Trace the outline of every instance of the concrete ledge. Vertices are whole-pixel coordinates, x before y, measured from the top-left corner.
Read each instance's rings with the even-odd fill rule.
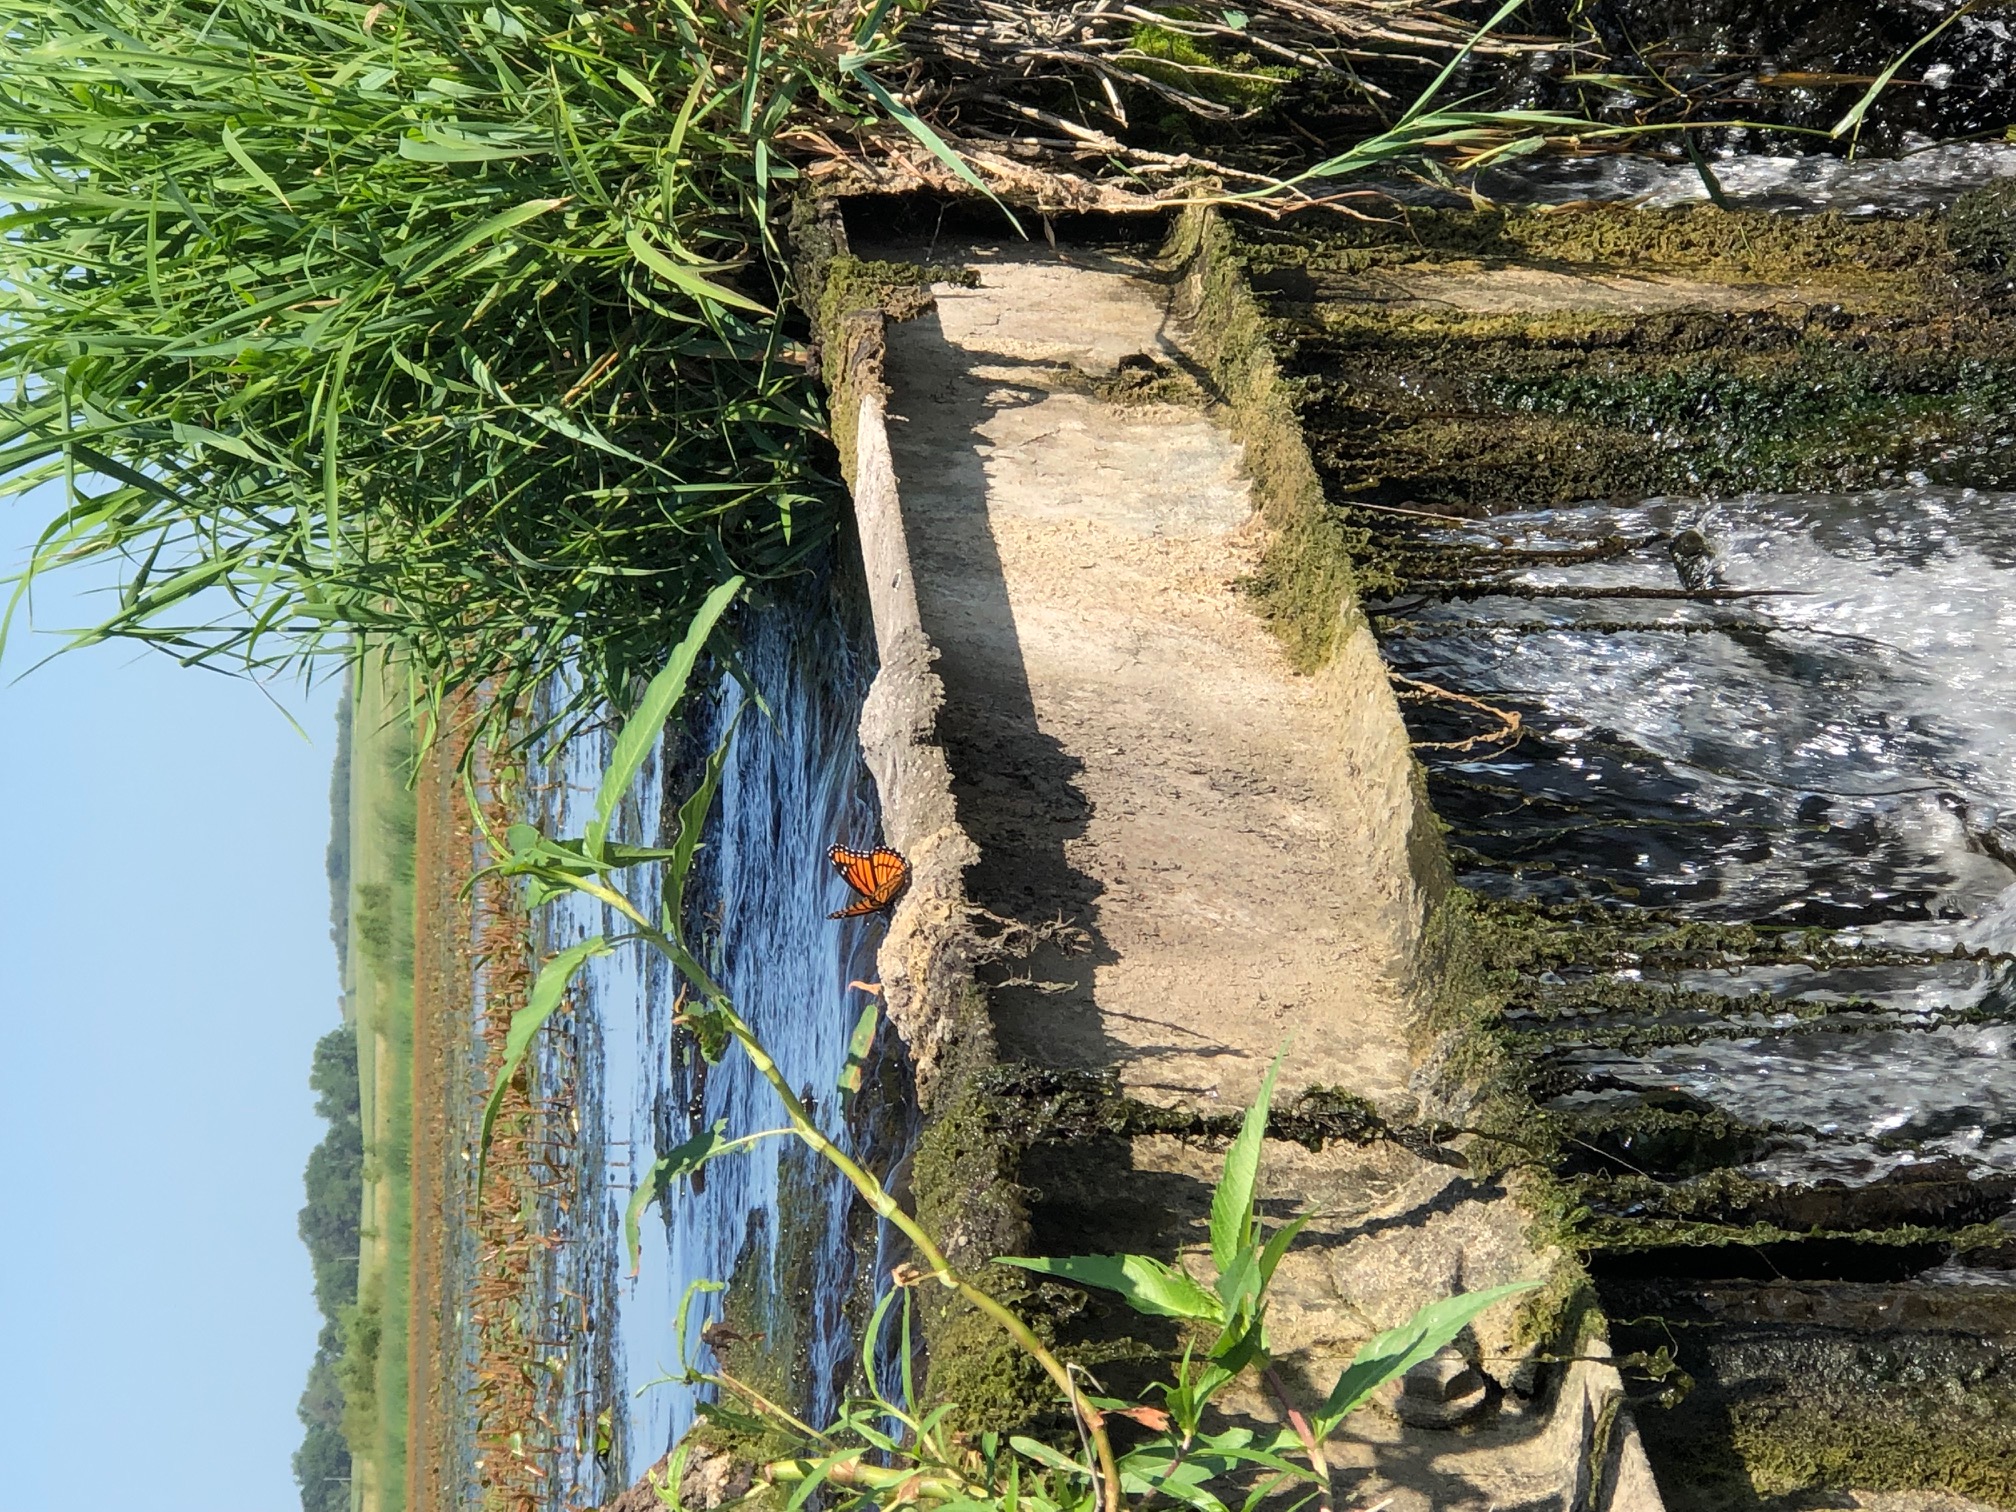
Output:
[[[834,398],[855,412],[855,445],[850,470],[856,526],[876,637],[879,668],[864,705],[859,731],[862,750],[881,797],[886,837],[912,862],[912,884],[895,910],[879,955],[884,1000],[891,1020],[910,1050],[920,1106],[929,1112],[950,1038],[963,1019],[967,1034],[986,1028],[958,1010],[972,983],[964,871],[977,858],[977,848],[958,826],[947,759],[933,734],[943,694],[919,612],[912,563],[889,449],[882,366],[885,317],[879,311],[848,312],[842,328],[844,387]]]
[[[884,1002],[912,1057],[920,1105],[928,1122],[942,1107],[948,1068],[991,1064],[994,1050],[985,1013],[976,1013],[970,911],[964,876],[979,850],[958,824],[950,763],[935,734],[945,694],[919,608],[913,556],[889,442],[884,374],[885,316],[871,310],[841,312],[819,336],[830,346],[827,368],[839,430],[881,664],[859,723],[861,747],[880,791],[886,836],[913,863],[912,886],[895,911],[880,954]],[[1358,610],[1345,558],[1317,563],[1334,571],[1301,631],[1304,669],[1314,673],[1335,717],[1337,776],[1375,816],[1367,844],[1378,851],[1393,885],[1383,901],[1415,971],[1429,917],[1449,892],[1447,860],[1375,641]],[[1549,1498],[1565,1512],[1658,1512],[1661,1501],[1624,1401],[1621,1379],[1598,1341],[1563,1372],[1536,1447],[1558,1489]],[[1207,356],[1250,457],[1263,445],[1280,485],[1259,479],[1263,515],[1283,537],[1323,517],[1321,489],[1270,357],[1228,340]],[[1237,271],[1212,263],[1208,217],[1199,219],[1190,275],[1195,306],[1223,295]],[[1425,1003],[1440,985],[1425,979],[1409,983],[1409,996]],[[977,1243],[955,1259],[964,1266],[990,1257]]]

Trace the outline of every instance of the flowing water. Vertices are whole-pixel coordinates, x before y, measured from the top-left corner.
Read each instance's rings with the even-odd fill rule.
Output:
[[[1560,1105],[1582,1108],[1650,1087],[1683,1091],[1753,1123],[1788,1126],[1784,1139],[1751,1170],[1777,1179],[1870,1178],[1914,1162],[1957,1156],[1974,1172],[2016,1171],[2016,988],[2006,956],[2016,943],[2016,717],[2016,494],[1914,487],[1855,495],[1760,495],[1508,514],[1451,535],[1487,564],[1494,549],[1586,552],[1608,545],[1608,559],[1511,571],[1503,585],[1572,595],[1526,598],[1507,593],[1416,608],[1393,626],[1386,652],[1399,672],[1519,709],[1527,732],[1517,744],[1430,754],[1434,802],[1452,824],[1463,882],[1491,894],[1716,920],[1828,926],[1886,956],[1833,968],[1793,963],[1667,974],[1670,987],[1735,999],[1726,1010],[1677,994],[1661,1026],[1702,1033],[1630,1052],[1590,1045],[1565,1053],[1584,1083]],[[1444,704],[1416,718],[1426,739],[1458,740],[1476,727],[1475,714]],[[1769,593],[1704,603],[1615,596],[1693,587]]]
[[[1715,158],[1709,166],[1718,192],[1730,206],[1795,213],[1832,210],[1851,215],[1915,213],[1948,207],[1957,196],[2016,176],[2016,143],[1966,142],[1924,147],[1904,157],[1851,159],[1829,153],[1789,154],[1734,154]],[[1712,194],[1700,170],[1684,158],[1668,159],[1632,154],[1518,160],[1476,175],[1476,187],[1491,198],[1519,204],[1559,204],[1582,201],[1629,201],[1652,208],[1708,202]]]
[[[630,1194],[655,1157],[719,1122],[731,1136],[782,1125],[777,1099],[737,1050],[709,1068],[672,1020],[678,985],[662,961],[639,946],[624,946],[592,963],[578,987],[569,1052],[579,1057],[580,1178],[554,1294],[576,1301],[596,1343],[569,1358],[569,1400],[612,1409],[606,1453],[597,1454],[593,1422],[576,1424],[574,1456],[554,1479],[554,1503],[597,1504],[658,1459],[694,1419],[696,1392],[665,1379],[681,1371],[675,1321],[694,1283],[735,1281],[740,1323],[755,1315],[787,1364],[785,1388],[816,1422],[851,1373],[853,1329],[847,1307],[861,1280],[848,1222],[850,1190],[788,1139],[770,1140],[707,1167],[701,1180],[682,1182],[644,1216],[639,1272],[629,1275],[621,1225]],[[738,656],[745,684],[723,674],[702,718],[655,753],[624,809],[619,837],[639,843],[669,843],[672,816],[705,755],[734,726],[716,811],[688,890],[690,919],[715,975],[836,1140],[885,1168],[908,1134],[901,1109],[844,1109],[836,1089],[865,996],[849,982],[874,979],[879,922],[827,918],[850,897],[824,857],[831,842],[872,840],[878,823],[872,786],[859,756],[855,723],[874,668],[833,580],[804,584],[743,620]],[[543,818],[555,834],[579,834],[608,752],[609,737],[574,739],[556,771]],[[570,903],[549,911],[547,950],[621,929],[601,907]],[[723,1292],[694,1291],[686,1324],[690,1350],[712,1369],[698,1335],[725,1314]],[[655,868],[628,873],[632,898],[656,899]]]

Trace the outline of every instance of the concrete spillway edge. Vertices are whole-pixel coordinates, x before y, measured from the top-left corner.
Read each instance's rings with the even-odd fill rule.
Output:
[[[947,1057],[992,1059],[992,1047],[969,1042],[987,1033],[984,1015],[975,1015],[966,873],[979,851],[957,822],[950,763],[934,734],[943,692],[919,609],[911,548],[890,447],[883,375],[884,315],[874,310],[843,312],[820,337],[839,348],[827,368],[854,508],[855,525],[880,663],[860,720],[860,746],[880,793],[886,838],[912,861],[912,885],[895,911],[879,957],[888,1018],[909,1048],[920,1106],[929,1120]],[[1342,772],[1375,775],[1396,826],[1394,907],[1422,919],[1449,886],[1439,840],[1370,631],[1347,587],[1334,609],[1340,629],[1318,675],[1339,701],[1373,713],[1339,724],[1358,749],[1339,752]],[[1563,1373],[1543,1435],[1546,1459],[1559,1469],[1559,1505],[1573,1512],[1657,1512],[1662,1504],[1607,1350],[1599,1339],[1585,1343]],[[1296,450],[1311,485],[1315,471],[1280,400],[1278,373],[1249,353],[1225,399],[1279,432],[1271,444]],[[1201,299],[1211,274],[1209,236],[1196,236],[1188,283]]]

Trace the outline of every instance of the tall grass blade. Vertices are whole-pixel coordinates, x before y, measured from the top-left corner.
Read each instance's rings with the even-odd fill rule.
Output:
[[[627,794],[662,733],[666,721],[683,698],[694,667],[716,625],[743,586],[744,580],[738,575],[717,586],[700,605],[680,643],[647,688],[616,741],[595,798],[593,816],[586,830],[586,848],[592,857],[600,854],[616,807]]]

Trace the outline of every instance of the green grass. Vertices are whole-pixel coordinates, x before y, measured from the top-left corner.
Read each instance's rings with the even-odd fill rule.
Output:
[[[343,0],[304,9],[269,0],[90,0],[58,9],[0,0],[0,378],[0,488],[62,482],[69,502],[43,533],[32,570],[103,557],[121,560],[125,603],[95,634],[142,639],[196,662],[264,670],[351,651],[357,629],[399,646],[433,698],[493,677],[499,710],[578,657],[583,708],[629,700],[717,583],[789,573],[826,539],[840,500],[817,393],[791,330],[774,213],[794,177],[778,135],[814,123],[847,129],[847,95],[872,96],[853,7],[789,4],[638,11],[549,0],[411,0],[393,7]]]
[[[349,798],[351,891],[346,975],[352,987],[359,1047],[360,1116],[366,1144],[359,1274],[359,1320],[351,1330],[350,1408],[345,1424],[358,1470],[354,1484],[361,1512],[401,1512],[405,1501],[408,1418],[408,1375],[414,978],[414,795],[409,782],[417,742],[404,683],[375,652],[360,663],[356,680]]]

